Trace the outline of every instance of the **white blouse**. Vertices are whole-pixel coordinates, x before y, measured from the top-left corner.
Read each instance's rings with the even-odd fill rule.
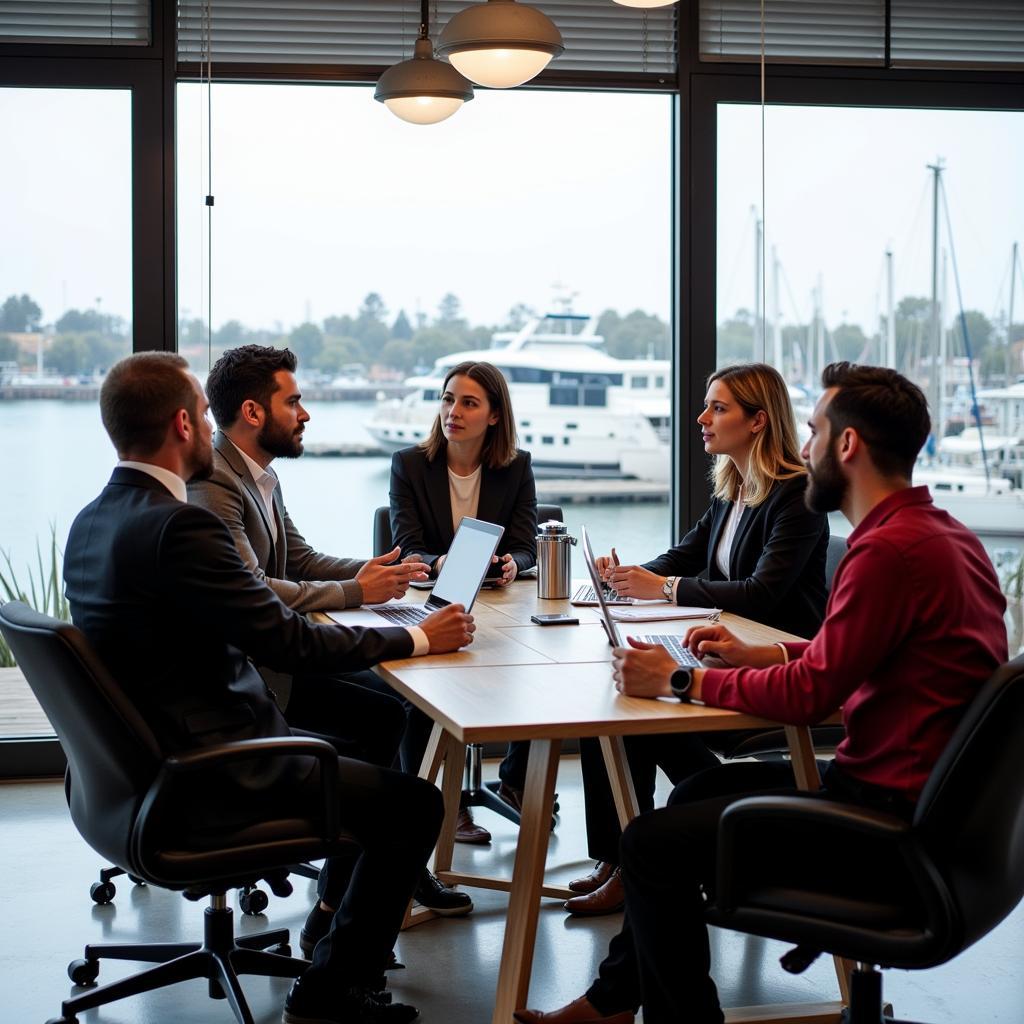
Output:
[[[742,498],[743,493],[741,487],[731,509],[720,538],[716,553],[716,563],[726,579],[730,579],[730,561],[732,545],[745,507]]]
[[[453,530],[456,531],[464,517],[475,518],[478,510],[482,467],[478,466],[474,472],[465,477],[457,475],[449,467],[448,471]]]

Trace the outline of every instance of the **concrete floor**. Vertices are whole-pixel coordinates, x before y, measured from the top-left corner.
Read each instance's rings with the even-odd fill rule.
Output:
[[[201,907],[172,893],[117,880],[118,892],[113,904],[98,908],[87,894],[101,864],[70,824],[61,785],[54,783],[0,784],[0,918],[0,1022],[39,1024],[58,1014],[61,1000],[76,991],[66,977],[66,967],[87,941],[190,941],[201,935]],[[397,949],[408,970],[390,974],[394,998],[418,1005],[424,1024],[485,1024],[489,1020],[504,928],[506,900],[503,894],[474,889],[475,912],[467,919],[429,922],[401,935]],[[937,1024],[1024,1021],[1024,910],[1019,909],[996,930],[953,963],[927,972],[886,971],[884,988],[900,1017]],[[801,977],[788,976],[777,966],[783,945],[725,932],[713,933],[714,971],[724,1005],[830,1000],[837,994],[831,962],[823,958]],[[590,981],[620,918],[570,920],[556,901],[545,901],[541,914],[529,1004],[550,1010],[580,995]],[[226,1003],[207,999],[205,982],[194,982],[85,1013],[80,1020],[98,1024],[228,1024],[234,1019]],[[578,760],[564,759],[558,781],[562,813],[549,854],[549,877],[564,881],[587,869]],[[456,847],[456,868],[510,875],[516,838],[515,827],[483,810],[477,817],[495,834],[492,847]],[[289,899],[272,898],[264,917],[236,916],[244,933],[270,926],[292,928],[293,943],[313,898],[312,884],[299,879]],[[288,981],[245,978],[244,986],[258,1024],[279,1021]],[[133,972],[133,965],[103,962],[100,984]]]

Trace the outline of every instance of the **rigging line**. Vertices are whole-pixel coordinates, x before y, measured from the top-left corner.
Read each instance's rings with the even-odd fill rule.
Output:
[[[951,263],[956,291],[968,370],[973,414],[978,430],[980,447],[987,488],[990,482],[990,475],[974,376],[973,357],[964,309],[958,268],[944,183],[940,174],[938,184],[947,230]]]
[[[1013,255],[1011,250],[1011,254],[1007,261],[1007,266],[998,287],[992,308],[991,320],[995,321],[998,315],[1002,301],[1003,301],[1005,288],[1014,271],[1013,260]]]
[[[746,239],[751,227],[751,221],[749,216],[748,216],[736,253],[732,270],[727,288],[724,295],[728,302],[732,304],[735,285],[745,245]]]
[[[785,265],[780,260],[780,269],[782,278],[790,301],[796,324],[802,326],[808,323],[804,317],[799,305],[795,299],[792,287],[785,269]]]

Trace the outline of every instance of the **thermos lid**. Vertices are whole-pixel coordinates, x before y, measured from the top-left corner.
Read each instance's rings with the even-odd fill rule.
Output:
[[[566,524],[560,521],[552,519],[538,525],[538,536],[545,537],[552,537],[563,536],[567,534],[567,528]]]

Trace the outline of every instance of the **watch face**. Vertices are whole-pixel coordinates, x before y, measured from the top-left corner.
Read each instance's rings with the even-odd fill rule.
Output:
[[[692,684],[693,676],[691,668],[681,667],[674,671],[670,680],[670,685],[674,695],[681,698],[687,694]]]

